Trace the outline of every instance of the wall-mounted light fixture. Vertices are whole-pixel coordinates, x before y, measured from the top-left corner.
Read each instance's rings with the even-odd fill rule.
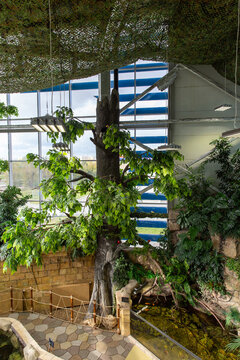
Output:
[[[62,119],[57,118],[50,115],[45,115],[47,116],[32,118],[31,121],[31,125],[39,132],[66,132],[66,130],[64,122],[63,123]]]
[[[181,146],[180,145],[172,144],[165,144],[167,145],[162,145],[158,147],[158,150],[161,151],[172,151],[176,150],[181,149]]]
[[[219,106],[215,108],[214,107],[214,111],[223,111],[221,112],[228,110],[232,108],[232,105],[228,104],[223,104]]]

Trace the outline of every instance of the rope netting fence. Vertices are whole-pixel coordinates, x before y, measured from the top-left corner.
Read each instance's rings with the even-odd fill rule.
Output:
[[[88,312],[89,301],[84,301],[73,296],[63,295],[57,293],[51,290],[39,290],[32,287],[23,289],[19,288],[11,287],[0,291],[0,314],[28,312],[43,314],[50,317],[77,324],[82,324],[87,314],[88,324],[95,327],[104,327],[112,330],[116,327],[117,332],[120,333],[120,307],[118,304],[115,316],[112,315],[115,308],[114,306],[107,306],[99,304],[95,301],[93,301],[93,312]]]

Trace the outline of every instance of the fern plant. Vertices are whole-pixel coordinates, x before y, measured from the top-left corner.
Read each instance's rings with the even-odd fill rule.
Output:
[[[235,308],[230,308],[230,309],[226,314],[226,326],[229,327],[234,325],[234,327],[239,327],[240,325],[240,312]]]
[[[240,357],[240,337],[239,337],[235,339],[231,342],[232,343],[227,344],[225,348],[228,352],[233,352],[238,351],[237,356],[239,359]]]
[[[230,308],[229,312],[226,313],[226,326],[229,327],[233,327],[238,328],[240,325],[240,312],[235,308]],[[226,345],[225,349],[229,352],[234,352],[238,351],[237,357],[240,358],[240,337],[235,338],[233,341]]]

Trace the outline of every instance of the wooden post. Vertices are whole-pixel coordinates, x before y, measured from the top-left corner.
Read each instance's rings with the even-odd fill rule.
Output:
[[[121,334],[120,323],[120,306],[118,303],[117,310],[117,333],[120,334]]]
[[[52,317],[52,289],[50,292],[50,317]]]
[[[73,298],[72,294],[70,298],[71,306],[71,322],[73,322]]]
[[[93,303],[93,313],[94,325],[96,325],[96,300],[94,300]]]
[[[10,312],[13,312],[13,289],[11,285],[10,288]]]
[[[31,312],[33,312],[33,289],[34,288],[30,287],[30,302]]]
[[[25,311],[25,291],[26,290],[22,289],[22,311]]]

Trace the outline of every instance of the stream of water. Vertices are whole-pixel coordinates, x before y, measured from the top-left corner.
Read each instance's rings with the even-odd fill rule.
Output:
[[[7,333],[5,335],[3,331],[0,331],[0,359],[3,360],[23,360],[24,358],[21,350],[20,345],[16,344],[16,342],[11,341],[11,334]],[[14,343],[14,347],[13,345]]]
[[[147,303],[133,306],[133,311],[137,312],[141,311],[140,315],[142,317],[172,338],[195,355],[203,360],[237,360],[237,355],[225,351],[225,346],[233,339],[228,333],[222,330],[213,317],[193,309],[180,308],[178,309],[170,305],[163,304],[154,306]],[[165,338],[147,324],[133,316],[131,320],[131,334],[157,356],[162,360],[193,360],[195,357],[190,355],[180,347]],[[145,307],[143,311],[141,310]]]

